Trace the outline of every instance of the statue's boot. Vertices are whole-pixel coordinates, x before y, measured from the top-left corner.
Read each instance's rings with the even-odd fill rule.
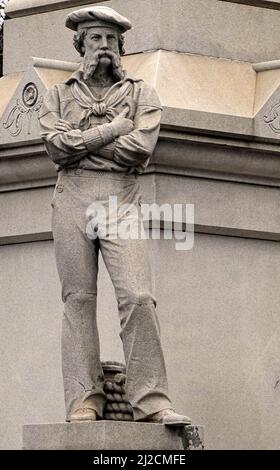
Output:
[[[167,425],[165,426],[180,427],[192,424],[191,423],[191,419],[188,417],[183,415],[177,414],[174,410],[170,408],[171,409],[165,409],[158,412],[148,417],[147,421]]]
[[[85,421],[96,421],[97,419],[97,415],[96,410],[92,408],[88,405],[84,404],[84,406],[78,408],[71,414],[70,418],[70,422]]]

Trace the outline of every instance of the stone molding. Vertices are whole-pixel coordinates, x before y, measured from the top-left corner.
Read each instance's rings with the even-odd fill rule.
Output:
[[[279,150],[274,154],[264,150],[248,151],[239,148],[233,149],[224,141],[219,144],[216,137],[211,145],[209,136],[204,143],[198,141],[197,136],[187,137],[165,129],[161,134],[157,147],[146,173],[138,179],[141,185],[144,203],[171,204],[181,202],[194,204],[196,208],[194,231],[198,233],[274,241],[280,241],[279,210],[279,189],[280,185]],[[50,204],[57,176],[53,165],[47,156],[43,145],[39,142],[33,146],[1,150],[1,176],[0,181],[2,219],[8,220],[11,210],[14,216],[8,224],[4,224],[0,231],[0,245],[52,240]],[[25,210],[28,217],[21,217]],[[152,218],[153,224],[159,222]],[[174,224],[174,231],[178,230]]]
[[[152,159],[148,172],[160,172],[231,181],[245,182],[278,187],[280,181],[279,158],[280,129],[278,124],[280,113],[280,74],[279,61],[241,65],[220,59],[203,58],[185,54],[180,54],[163,51],[156,51],[148,53],[124,57],[126,68],[153,84],[160,95],[163,107],[160,139],[155,153]],[[23,107],[23,93],[26,86],[32,84],[38,91],[38,100],[51,85],[64,80],[78,67],[79,63],[32,57],[26,73],[7,75],[0,80],[0,88],[6,100],[4,108],[0,109],[0,157],[1,161],[0,192],[39,184],[55,177],[54,169],[46,154],[40,139],[39,130],[36,120],[36,109],[31,116],[32,107]],[[210,71],[217,70],[212,77],[213,86],[209,89],[205,86],[201,93],[206,95],[195,102],[196,90],[196,80],[199,75],[208,75],[208,66]],[[16,116],[12,111],[20,105],[22,128],[18,134],[13,121]],[[250,84],[249,93],[251,97],[246,104],[234,105],[235,100],[241,101],[248,89],[248,82],[242,90],[242,84],[248,77]],[[215,83],[228,78],[230,86],[221,92]],[[178,78],[168,67],[172,61],[176,61]],[[188,83],[187,91],[182,94],[179,88],[184,86],[186,79]],[[245,74],[242,79],[233,77],[240,71]],[[232,114],[226,113],[228,103],[232,103],[229,109]],[[236,84],[230,97],[232,83]],[[191,71],[193,65],[195,72],[194,78]],[[181,74],[185,78],[181,84],[180,78]],[[171,91],[176,88],[174,97]],[[29,117],[31,124],[28,129]],[[208,96],[211,102],[207,104]]]
[[[280,0],[218,0],[221,1],[231,3],[236,3],[245,5],[271,9],[279,10],[280,8]]]
[[[252,238],[275,241],[280,239],[280,228],[269,218],[272,206],[276,204],[280,185],[280,134],[277,130],[278,116],[278,103],[280,99],[280,80],[278,62],[249,65],[250,73],[257,76],[250,82],[255,88],[251,91],[260,95],[256,106],[256,96],[250,103],[251,116],[247,117],[187,108],[188,96],[182,98],[181,108],[166,105],[165,99],[172,100],[168,86],[164,90],[164,68],[165,52],[159,51],[147,54],[142,54],[143,68],[137,68],[145,75],[148,69],[150,79],[162,92],[163,110],[160,136],[157,146],[146,173],[140,180],[144,182],[154,178],[161,185],[168,180],[171,185],[176,174],[182,185],[180,194],[186,194],[186,198],[191,198],[190,188],[198,184],[204,200],[208,200],[214,185],[228,198],[228,190],[233,200],[238,199],[233,205],[234,209],[232,219],[228,220],[227,212],[213,215],[213,219],[209,220],[206,213],[196,220],[195,231],[201,233]],[[23,194],[30,189],[47,192],[46,204],[56,180],[56,174],[54,166],[48,157],[39,135],[39,129],[33,126],[29,135],[24,129],[15,137],[9,136],[1,130],[0,159],[1,164],[0,191],[3,195],[2,202],[7,196],[13,198],[18,190]],[[38,58],[32,58],[29,69],[18,77],[4,76],[0,82],[0,87],[7,95],[10,77],[12,81],[10,103],[0,118],[0,126],[7,121],[18,99],[22,100],[26,85],[32,83],[37,87],[39,97],[51,85],[67,78],[80,64]],[[30,241],[49,240],[53,237],[48,223],[39,227],[31,225],[23,227],[22,231],[5,231],[0,234],[0,244],[22,243]],[[239,204],[243,204],[238,195],[241,190],[244,200],[252,206],[263,197],[266,201],[266,214],[254,215],[254,224],[248,225],[238,219]],[[177,62],[197,60],[194,56],[186,58],[175,53]],[[133,61],[140,66],[136,56],[124,58],[131,66]],[[147,201],[154,200],[146,187],[144,194]],[[167,74],[167,83],[177,78]],[[201,207],[201,196],[197,195],[196,203]],[[192,78],[191,73],[187,78],[190,86]],[[211,66],[214,66],[217,59],[211,59]],[[272,194],[270,203],[265,194]],[[254,187],[258,188],[258,194],[254,195]],[[173,59],[168,52],[168,63]],[[145,61],[148,57],[148,66],[146,71]],[[245,78],[249,74],[246,67]],[[199,70],[196,66],[196,77]],[[277,119],[269,119],[275,115]],[[268,122],[263,121],[265,115]],[[254,109],[258,110],[253,116]],[[211,105],[215,105],[214,98]]]
[[[82,5],[98,3],[101,1],[99,0],[32,0],[10,0],[9,4],[7,7],[6,11],[9,18],[13,18],[55,10],[79,6]],[[277,10],[280,9],[280,0],[218,0],[222,2],[234,3],[264,8],[275,9]]]
[[[176,131],[172,125],[166,122],[162,126],[158,143],[146,173],[157,173],[188,176],[216,180],[275,187],[280,187],[280,169],[279,165],[280,151],[279,145],[273,145],[266,143],[229,139],[216,136],[197,134]],[[16,147],[0,148],[1,173],[0,178],[0,192],[12,191],[24,188],[41,187],[55,183],[56,175],[54,166],[46,153],[44,146],[38,138],[32,144],[21,146],[20,142]]]
[[[69,62],[52,59],[43,58],[31,57],[31,66],[36,67],[57,70],[62,70],[66,71],[73,72],[79,67],[79,63],[75,62]]]
[[[162,126],[181,132],[220,136],[251,141],[267,142],[280,145],[280,60],[255,64],[241,63],[224,59],[210,58],[189,54],[180,54],[168,51],[159,50],[150,52],[125,56],[123,62],[129,73],[143,79],[155,87],[160,97],[164,110],[162,121]],[[28,144],[39,138],[39,130],[36,119],[36,114],[44,93],[49,87],[66,79],[81,65],[77,62],[68,62],[50,59],[32,57],[25,73],[6,75],[0,81],[0,86],[4,99],[0,106],[0,128],[1,142],[0,147]],[[24,106],[24,91],[29,84],[33,87],[30,92],[34,94],[34,106]],[[17,114],[20,114],[20,129],[15,128]]]
[[[275,61],[270,61],[252,64],[253,69],[257,72],[262,72],[267,71],[280,69],[280,60],[273,60]]]
[[[83,5],[97,3],[101,0],[41,0],[10,0],[6,10],[7,15],[9,18],[13,18],[46,12],[51,11]]]
[[[50,11],[67,8],[74,7],[82,5],[98,3],[101,1],[99,0],[34,0],[10,0],[9,4],[7,7],[6,12],[9,18],[13,18],[45,12]],[[220,0],[221,2],[236,3],[246,5],[279,10],[280,8],[280,0]]]

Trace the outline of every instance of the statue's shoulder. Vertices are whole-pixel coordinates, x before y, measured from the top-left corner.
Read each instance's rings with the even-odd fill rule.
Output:
[[[140,105],[144,105],[156,107],[161,108],[161,104],[159,96],[154,86],[150,85],[147,81],[142,80],[137,83],[138,85],[138,104]]]
[[[60,101],[69,95],[70,88],[68,83],[66,82],[62,82],[53,85],[49,87],[46,93],[44,98],[47,99],[52,100],[56,100]]]
[[[156,107],[161,109],[160,99],[155,88],[147,82],[140,78],[135,77],[130,75],[126,75],[126,80],[131,81],[134,85],[134,95],[139,105],[144,105]]]

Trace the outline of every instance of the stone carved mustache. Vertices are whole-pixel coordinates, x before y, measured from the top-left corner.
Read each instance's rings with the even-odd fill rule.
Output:
[[[111,62],[113,74],[119,81],[123,78],[124,74],[121,64],[120,57],[119,55],[109,50],[98,50],[93,53],[89,53],[85,54],[84,61],[84,79],[86,80],[93,76],[98,65],[101,57],[107,57],[111,59]]]

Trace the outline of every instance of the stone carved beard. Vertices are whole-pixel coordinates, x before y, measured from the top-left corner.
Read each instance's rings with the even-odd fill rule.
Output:
[[[109,69],[114,77],[119,81],[124,78],[124,71],[122,67],[121,62],[120,55],[113,52],[109,50],[104,51],[102,50],[98,50],[93,53],[87,50],[84,56],[84,62],[83,69],[84,81],[94,77],[95,72],[99,64],[100,57],[105,55],[111,58],[111,64]]]

